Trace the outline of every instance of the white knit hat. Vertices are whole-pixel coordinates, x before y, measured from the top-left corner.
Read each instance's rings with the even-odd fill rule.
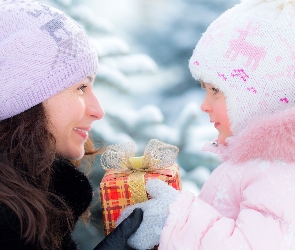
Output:
[[[18,114],[40,103],[68,87],[78,82],[89,75],[96,73],[98,64],[96,51],[91,45],[85,33],[75,21],[64,13],[47,5],[31,0],[9,0],[0,2],[0,121]]]
[[[237,134],[258,117],[279,112],[295,105],[295,0],[246,0],[224,13],[209,26],[207,30],[202,36],[195,49],[189,63],[190,70],[194,78],[214,85],[224,93],[227,99],[228,114],[231,124],[233,135]]]

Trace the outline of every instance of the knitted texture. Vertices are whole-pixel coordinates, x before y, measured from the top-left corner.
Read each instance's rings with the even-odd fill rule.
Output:
[[[212,84],[223,92],[226,97],[229,118],[233,135],[237,134],[258,118],[279,112],[295,105],[295,4],[294,0],[245,0],[224,13],[210,25],[197,44],[189,63],[190,70],[194,78]]]
[[[143,220],[140,226],[134,234],[129,238],[128,243],[133,248],[141,250],[151,249],[155,246],[159,244],[160,236],[169,212],[169,206],[178,196],[181,193],[175,189],[164,182],[158,179],[149,179],[146,184],[146,189],[148,194],[153,198],[145,202],[140,203],[127,207],[122,213],[120,217],[117,222],[119,225],[124,219],[128,217],[135,208],[141,208],[144,212],[143,216]]]
[[[75,21],[62,12],[45,4],[30,0],[10,0],[0,3],[0,108],[0,120],[6,119],[22,112],[40,103],[86,77],[97,72],[97,56],[85,33]]]

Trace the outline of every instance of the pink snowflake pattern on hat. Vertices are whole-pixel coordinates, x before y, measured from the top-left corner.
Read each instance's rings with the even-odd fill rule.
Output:
[[[257,90],[253,87],[249,88],[246,89],[251,92],[256,94],[257,92]]]
[[[227,78],[224,74],[218,73],[218,76],[224,81],[228,80],[227,79]]]
[[[289,101],[287,97],[283,97],[285,98],[280,98],[280,101],[285,103],[289,103]]]
[[[232,77],[237,77],[241,78],[245,83],[249,77],[247,74],[244,70],[245,69],[234,69],[231,74]]]

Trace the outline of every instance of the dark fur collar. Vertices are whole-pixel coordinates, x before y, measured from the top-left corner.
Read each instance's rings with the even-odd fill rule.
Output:
[[[63,198],[64,200],[71,209],[75,217],[78,218],[89,206],[92,200],[93,190],[89,181],[87,177],[72,164],[69,160],[65,159],[56,159],[52,165],[52,175],[51,180],[50,191]]]

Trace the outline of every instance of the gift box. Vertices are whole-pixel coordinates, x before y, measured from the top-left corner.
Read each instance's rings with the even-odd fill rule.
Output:
[[[145,184],[148,179],[157,178],[166,182],[171,186],[178,190],[181,190],[181,182],[178,165],[174,163],[175,160],[178,153],[178,148],[172,145],[164,143],[153,138],[148,144],[144,152],[144,155],[140,157],[135,157],[134,151],[135,145],[131,143],[120,144],[107,147],[105,152],[101,156],[101,166],[106,170],[107,170],[100,184],[100,191],[103,221],[104,225],[104,231],[106,235],[113,231],[116,225],[116,221],[120,215],[121,211],[127,206],[148,200],[149,198],[145,188]]]

